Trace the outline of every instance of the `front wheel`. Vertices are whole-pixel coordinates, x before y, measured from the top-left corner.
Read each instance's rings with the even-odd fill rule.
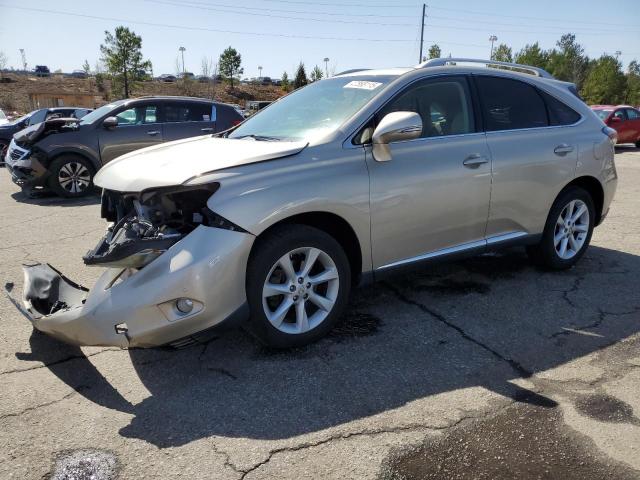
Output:
[[[541,266],[554,270],[562,270],[572,267],[582,256],[588,247],[593,231],[595,219],[595,210],[592,198],[588,192],[578,187],[570,187],[561,194],[554,203],[550,211],[541,241],[538,245],[528,247],[527,251],[530,257]]]
[[[0,140],[0,163],[6,162],[5,161],[5,157],[8,150],[8,145],[9,145],[6,141]]]
[[[348,260],[341,246],[333,237],[318,229],[303,225],[286,225],[268,233],[266,237],[259,239],[249,261],[246,284],[251,316],[247,326],[250,332],[265,344],[278,348],[287,348],[305,345],[317,340],[326,334],[338,320],[346,305],[351,283],[351,274]]]
[[[93,179],[95,171],[91,163],[84,158],[74,155],[62,155],[54,160],[50,166],[50,175],[48,183],[49,188],[58,195],[64,197],[80,197],[86,195],[91,192],[93,185]]]

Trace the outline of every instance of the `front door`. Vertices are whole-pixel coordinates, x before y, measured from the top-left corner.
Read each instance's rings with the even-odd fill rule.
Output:
[[[117,157],[138,149],[163,143],[163,130],[159,117],[159,106],[155,103],[151,102],[124,109],[115,114],[118,121],[118,126],[110,129],[99,127],[99,141],[101,158],[103,165]]]
[[[367,162],[370,172],[372,253],[374,268],[381,269],[468,248],[483,246],[490,199],[491,181],[491,159],[484,133],[477,131],[468,82],[463,75],[422,80],[409,87],[388,104],[377,116],[377,121],[392,111],[410,111],[418,113],[422,117],[423,129],[421,138],[390,144],[391,160],[387,162],[378,162],[372,157],[371,150],[367,148]]]

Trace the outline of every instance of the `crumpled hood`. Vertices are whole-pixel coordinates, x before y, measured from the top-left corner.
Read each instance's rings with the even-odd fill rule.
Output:
[[[80,120],[75,118],[66,118],[60,117],[46,120],[46,121],[29,126],[20,131],[14,135],[14,139],[17,144],[23,146],[28,146],[34,144],[46,135],[62,133],[66,131],[71,131],[66,127],[72,127],[80,122]]]
[[[180,185],[197,175],[233,167],[297,154],[307,146],[307,142],[269,141],[257,141],[250,139],[233,139],[199,136],[146,148],[121,156],[104,166],[95,176],[94,183],[101,188],[124,192],[137,192],[151,188]]]

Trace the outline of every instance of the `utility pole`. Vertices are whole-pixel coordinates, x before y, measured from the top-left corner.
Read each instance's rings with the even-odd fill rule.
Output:
[[[325,57],[323,61],[324,61],[325,65],[325,78],[327,78],[329,77],[328,72],[328,61],[331,60],[327,57]]]
[[[179,50],[181,52],[182,58],[182,70],[183,76],[184,78],[185,70],[184,52],[186,49],[186,48],[180,45]]]
[[[622,52],[620,50],[616,50],[618,51],[615,51],[615,56],[616,60],[618,60],[620,55],[622,55]]]
[[[27,70],[27,66],[26,55],[24,49],[20,48],[22,49],[19,49],[23,66],[23,70],[25,71]]]
[[[490,57],[488,58],[491,60],[493,60],[494,42],[498,40],[497,36],[493,35],[492,34],[489,38],[489,40],[491,43]]]
[[[423,50],[424,30],[425,22],[426,4],[423,3],[422,9],[421,24],[420,46],[419,63],[423,63]]]
[[[259,77],[261,80],[262,76],[262,68],[263,68],[262,66],[258,66],[259,73]]]

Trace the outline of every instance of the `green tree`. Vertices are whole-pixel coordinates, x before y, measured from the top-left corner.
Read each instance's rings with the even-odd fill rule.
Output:
[[[310,76],[311,82],[314,82],[322,79],[324,75],[322,70],[316,65],[312,71]]]
[[[539,47],[538,41],[530,45],[528,44],[515,55],[515,62],[521,64],[533,66],[546,69],[549,58],[549,53]]]
[[[438,44],[432,44],[428,50],[428,59],[439,58],[441,57],[441,49]]]
[[[503,43],[498,46],[494,52],[492,60],[506,62],[512,62],[513,60],[512,49],[506,44]]]
[[[82,68],[86,75],[89,75],[90,73],[90,66],[88,60],[85,59],[84,64],[83,62]]]
[[[288,92],[290,88],[290,84],[287,72],[285,72],[287,71],[283,72],[281,80],[281,87],[283,91]]]
[[[562,36],[560,40],[556,44],[559,49],[553,49],[549,54],[549,61],[546,67],[552,75],[558,79],[575,83],[578,89],[581,90],[589,68],[589,58],[585,56],[583,47],[577,43],[574,34],[569,33]]]
[[[621,64],[615,57],[605,54],[596,60],[591,68],[585,81],[581,92],[583,97],[587,103],[596,104],[618,104],[623,102],[627,83],[625,76],[621,68]]]
[[[629,64],[626,76],[626,82],[625,103],[637,106],[640,105],[640,64],[636,60],[632,60]]]
[[[305,69],[304,65],[301,61],[296,71],[296,72],[293,84],[294,89],[300,88],[308,84],[308,80]]]
[[[234,88],[234,79],[243,73],[243,69],[241,66],[241,55],[233,48],[230,46],[220,55],[219,64],[219,70],[221,75],[230,82],[231,88]]]
[[[143,59],[142,50],[142,38],[124,26],[118,26],[115,30],[115,35],[105,30],[105,43],[100,46],[103,61],[108,71],[113,76],[115,89],[117,91],[121,90],[125,99],[129,97],[134,84],[140,70],[146,70],[151,68],[151,61]]]

